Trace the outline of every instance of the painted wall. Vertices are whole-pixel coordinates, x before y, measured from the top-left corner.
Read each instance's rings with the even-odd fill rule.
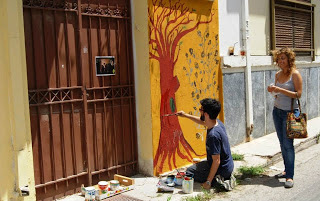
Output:
[[[27,77],[25,59],[24,37],[22,7],[22,0],[3,0],[0,4],[0,94],[0,120],[1,124],[0,129],[0,137],[1,141],[0,152],[1,161],[0,174],[1,181],[0,196],[0,200],[35,200],[35,188],[33,172],[33,162],[31,136],[29,117],[29,111],[27,87]],[[30,195],[26,197],[21,197],[18,192],[19,188],[27,185],[30,187]]]
[[[150,73],[149,70],[149,46],[147,38],[148,38],[148,0],[131,0],[132,10],[132,24],[133,42],[134,62],[135,84],[136,105],[137,125],[138,155],[139,169],[140,173],[149,175],[153,175],[153,158],[152,135],[151,103]]]
[[[218,1],[201,1],[177,0],[149,0],[149,46],[151,85],[152,121],[154,172],[156,175],[191,163],[194,157],[205,158],[205,143],[206,129],[186,119],[175,116],[165,116],[181,110],[194,115],[199,115],[200,100],[207,97],[216,98],[223,102],[222,97],[222,79],[221,70],[219,66],[220,61],[219,54],[219,35],[218,12]],[[223,119],[223,114],[222,112],[219,119]]]

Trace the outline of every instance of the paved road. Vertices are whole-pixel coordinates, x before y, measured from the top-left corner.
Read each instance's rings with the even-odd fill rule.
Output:
[[[285,179],[275,179],[273,176],[278,173],[283,169],[283,163],[282,161],[269,168],[266,175],[258,178],[248,179],[241,184],[233,191],[215,197],[214,200],[251,201],[289,201],[320,201],[320,144],[316,144],[296,154],[295,176],[294,181],[294,187],[291,189],[285,189],[284,186]]]

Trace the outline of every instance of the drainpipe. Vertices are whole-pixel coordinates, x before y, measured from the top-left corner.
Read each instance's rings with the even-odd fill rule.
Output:
[[[253,130],[253,110],[252,91],[252,87],[251,66],[251,58],[249,38],[249,5],[248,0],[242,0],[242,51],[243,51],[242,55],[245,54],[246,60],[245,76],[246,86],[246,142],[250,141],[250,137]]]

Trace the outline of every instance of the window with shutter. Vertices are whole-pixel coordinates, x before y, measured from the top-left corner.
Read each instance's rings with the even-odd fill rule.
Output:
[[[311,4],[311,0],[271,0],[271,13],[272,21],[271,19],[272,41],[272,45],[273,49],[277,49],[285,47],[291,48],[295,51],[297,55],[308,55],[312,56],[314,61],[314,6],[316,5]]]

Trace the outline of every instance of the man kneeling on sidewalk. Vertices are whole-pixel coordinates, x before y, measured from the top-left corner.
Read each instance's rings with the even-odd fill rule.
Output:
[[[189,119],[199,124],[203,125],[207,127],[206,148],[207,156],[207,160],[197,163],[193,165],[187,169],[186,174],[193,174],[195,182],[200,182],[203,188],[208,189],[216,182],[224,186],[225,189],[229,191],[233,189],[235,185],[235,179],[232,174],[234,167],[234,165],[231,153],[230,146],[224,125],[217,117],[221,109],[221,105],[219,101],[209,98],[207,98],[200,101],[201,106],[200,111],[201,117],[194,116],[186,113],[184,111],[180,111],[176,113],[177,116],[184,117]]]

